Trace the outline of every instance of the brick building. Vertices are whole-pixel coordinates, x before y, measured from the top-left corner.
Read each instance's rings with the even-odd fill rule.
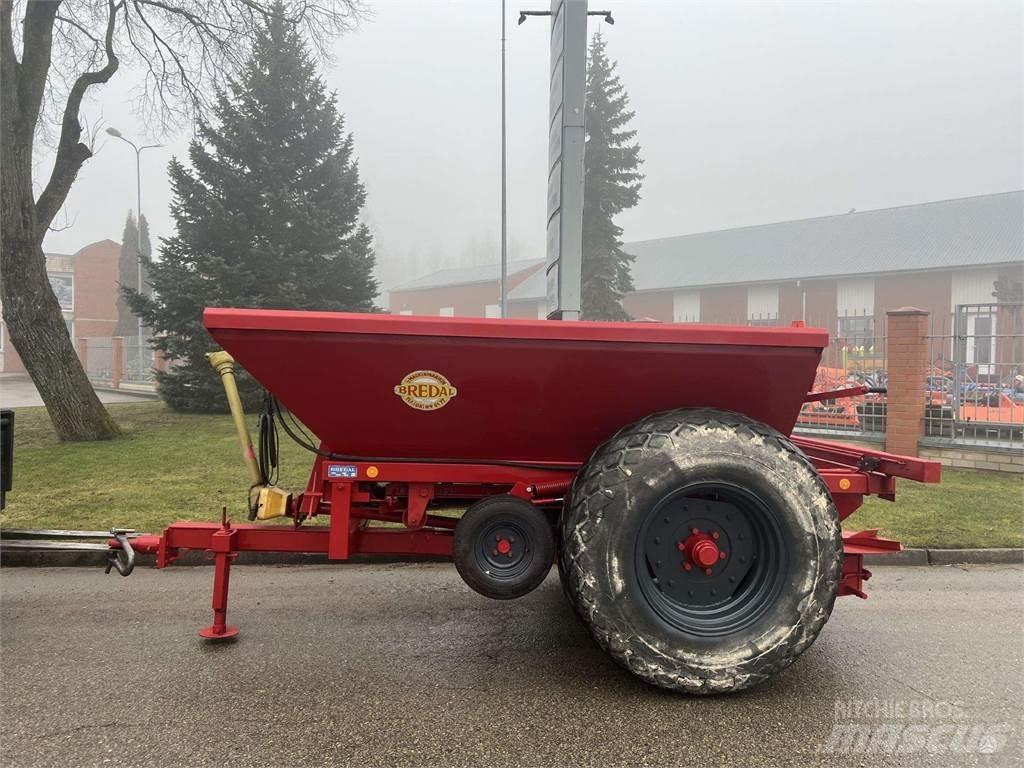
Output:
[[[121,244],[107,239],[85,246],[73,255],[47,254],[47,271],[61,307],[69,333],[74,340],[83,337],[111,337],[117,322],[118,264]],[[6,327],[0,319],[0,372],[22,372],[24,368],[21,360],[10,341]]]
[[[498,282],[500,278],[500,266],[496,264],[441,270],[390,289],[389,294],[389,311],[394,314],[413,315],[470,316],[496,317],[500,315]],[[544,258],[524,261],[513,261],[508,264],[508,283],[510,291],[520,286],[522,282],[541,270],[544,263]]]
[[[856,342],[870,339],[883,324],[886,311],[909,304],[928,311],[938,322],[947,322],[956,304],[993,302],[993,282],[1001,273],[1021,274],[1024,253],[1024,191],[1003,193],[628,243],[625,248],[636,257],[632,272],[636,290],[623,300],[631,316],[662,321],[776,325],[798,320],[829,329],[835,336]],[[392,291],[390,309],[396,313],[471,316],[497,316],[497,265],[466,270],[444,270],[400,286]],[[541,260],[514,263],[510,269],[509,316],[544,317],[546,288]]]

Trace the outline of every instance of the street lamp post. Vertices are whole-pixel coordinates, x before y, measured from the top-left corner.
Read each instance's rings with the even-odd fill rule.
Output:
[[[162,144],[158,144],[139,146],[125,136],[116,128],[108,127],[106,133],[125,142],[131,146],[136,154],[137,206],[136,210],[137,220],[137,290],[140,295],[143,291],[142,276],[142,261],[141,220],[142,216],[141,207],[141,180],[140,157],[142,152],[147,149],[162,147]],[[141,315],[138,319],[138,343],[141,348],[143,333]]]

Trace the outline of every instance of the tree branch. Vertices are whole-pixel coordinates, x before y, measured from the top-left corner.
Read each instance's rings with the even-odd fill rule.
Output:
[[[37,228],[36,237],[42,237],[58,211],[62,206],[82,164],[92,156],[92,151],[87,145],[79,141],[82,131],[79,116],[82,101],[86,92],[91,86],[107,82],[118,69],[119,61],[113,46],[113,39],[118,10],[123,6],[123,0],[115,5],[114,0],[108,0],[107,24],[104,43],[107,60],[103,68],[82,73],[75,81],[68,95],[63,115],[61,134],[53,169],[47,185],[36,202]]]

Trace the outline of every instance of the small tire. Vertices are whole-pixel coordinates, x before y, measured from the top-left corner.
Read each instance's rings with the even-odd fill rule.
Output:
[[[555,560],[556,541],[553,527],[544,512],[526,500],[508,495],[497,495],[484,498],[467,509],[454,530],[453,559],[458,572],[467,585],[480,594],[495,599],[514,599],[529,593],[543,582]]]
[[[619,664],[650,684],[675,691],[703,694],[740,691],[762,682],[788,666],[813,643],[831,613],[842,571],[842,542],[838,515],[827,487],[807,457],[776,430],[736,413],[705,409],[683,409],[652,415],[624,429],[597,450],[578,473],[560,521],[560,571],[566,595],[598,644]]]

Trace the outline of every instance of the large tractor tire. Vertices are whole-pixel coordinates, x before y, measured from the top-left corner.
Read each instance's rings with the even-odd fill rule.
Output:
[[[738,691],[756,685],[788,666],[812,644],[831,613],[841,575],[842,547],[838,516],[828,488],[805,455],[776,430],[735,413],[704,409],[683,409],[654,415],[626,428],[597,450],[578,474],[560,521],[560,572],[566,594],[597,643],[621,665],[650,684],[677,691],[702,694]]]

